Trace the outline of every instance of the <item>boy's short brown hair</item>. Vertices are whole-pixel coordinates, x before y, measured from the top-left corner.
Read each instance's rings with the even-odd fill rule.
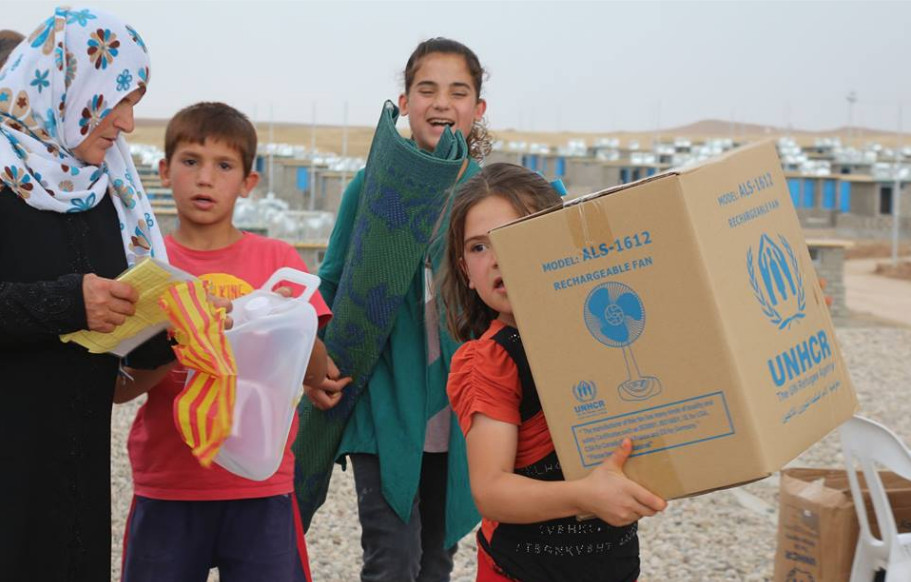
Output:
[[[169,163],[179,144],[185,142],[203,145],[206,139],[221,141],[238,152],[243,163],[245,177],[252,171],[257,145],[257,136],[255,128],[246,115],[226,104],[218,102],[200,102],[180,110],[168,123],[165,135],[165,156]]]

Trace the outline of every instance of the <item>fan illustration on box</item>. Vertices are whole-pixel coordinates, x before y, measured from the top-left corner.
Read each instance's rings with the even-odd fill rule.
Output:
[[[645,329],[645,311],[642,301],[632,288],[624,284],[611,281],[602,284],[594,288],[587,297],[584,306],[584,319],[589,332],[600,342],[612,348],[621,348],[626,366],[628,378],[617,387],[622,400],[635,401],[647,400],[661,393],[662,385],[658,377],[642,375],[631,347]]]

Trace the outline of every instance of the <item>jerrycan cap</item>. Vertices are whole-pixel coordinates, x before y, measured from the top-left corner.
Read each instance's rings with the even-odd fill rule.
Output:
[[[244,306],[245,316],[250,319],[256,319],[268,315],[272,309],[272,302],[268,297],[262,296],[251,298]]]

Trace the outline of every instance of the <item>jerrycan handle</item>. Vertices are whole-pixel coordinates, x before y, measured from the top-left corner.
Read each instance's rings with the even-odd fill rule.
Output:
[[[318,276],[289,267],[284,267],[277,270],[261,288],[270,291],[271,291],[275,285],[282,281],[287,281],[301,285],[304,289],[300,296],[294,299],[302,301],[308,302],[319,286],[321,281]]]

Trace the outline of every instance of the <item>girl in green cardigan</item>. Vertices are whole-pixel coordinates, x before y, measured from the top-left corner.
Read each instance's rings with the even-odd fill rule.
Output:
[[[480,170],[476,162],[489,152],[489,140],[482,120],[487,105],[480,95],[484,72],[475,54],[461,43],[437,37],[420,43],[409,59],[404,72],[405,90],[397,102],[402,114],[408,117],[414,147],[436,156],[457,130],[466,136],[471,159],[467,155],[446,183],[439,184],[440,202],[434,205],[430,232],[416,235],[424,245],[419,263],[407,262],[406,284],[395,310],[390,310],[388,335],[380,335],[376,361],[361,379],[365,387],[359,398],[347,405],[352,408],[335,458],[350,457],[354,468],[364,555],[361,581],[449,581],[457,541],[480,521],[470,495],[464,440],[453,418],[445,392],[450,358],[459,345],[446,332],[437,308],[432,282],[443,255],[450,189]],[[334,310],[342,298],[367,305],[365,319],[380,319],[372,291],[360,297],[346,280],[352,259],[361,256],[360,246],[388,246],[389,256],[394,258],[398,234],[414,226],[413,214],[423,212],[402,202],[373,221],[382,225],[359,221],[365,205],[373,208],[383,196],[382,188],[372,184],[371,163],[369,158],[366,170],[358,173],[345,191],[324,262],[320,267],[321,293]],[[342,345],[360,336],[354,332],[338,332],[334,341],[327,328],[327,342],[332,359],[329,378],[318,387],[307,387],[307,396],[312,406],[328,415],[344,407],[341,389],[358,376],[342,360]],[[399,162],[395,168],[385,167],[384,178],[407,185],[419,179],[416,168]],[[364,193],[372,188],[379,192],[374,200]],[[382,228],[391,229],[377,242]],[[384,153],[371,151],[371,159]]]

